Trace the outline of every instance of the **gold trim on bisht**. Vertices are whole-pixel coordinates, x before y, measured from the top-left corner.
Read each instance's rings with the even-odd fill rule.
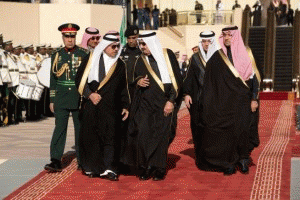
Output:
[[[159,86],[163,92],[165,92],[163,83],[162,82],[153,70],[149,63],[147,61],[145,57],[145,55],[141,55],[141,57],[143,60],[146,66],[146,67],[151,75],[155,81]]]
[[[174,73],[170,62],[169,56],[167,50],[167,48],[164,48],[163,50],[164,56],[167,66],[167,67],[171,81],[176,92],[176,96],[178,96],[178,87],[175,76],[174,77]]]
[[[253,67],[254,73],[255,73],[259,83],[259,87],[261,82],[261,77],[255,61],[252,51],[250,48],[251,47],[246,47],[246,49],[250,58],[252,65],[252,69]]]
[[[235,69],[233,65],[225,54],[223,50],[221,49],[219,50],[218,51],[222,58],[225,63],[231,71],[235,77],[240,79],[247,88],[249,88],[249,86],[247,84],[240,75],[238,71]]]
[[[201,53],[200,52],[199,50],[198,55],[199,57],[202,62],[203,66],[206,67],[206,63]]]
[[[85,86],[88,76],[90,72],[91,68],[92,57],[93,53],[90,53],[89,59],[83,75],[79,85],[78,91],[81,96],[83,95],[84,86]]]
[[[105,77],[101,82],[97,90],[97,91],[101,89],[109,80],[114,72],[116,68],[118,60],[112,65],[112,66]]]

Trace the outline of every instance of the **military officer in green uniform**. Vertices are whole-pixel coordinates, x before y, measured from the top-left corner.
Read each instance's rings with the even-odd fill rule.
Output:
[[[62,32],[62,37],[65,47],[59,49],[51,55],[50,88],[50,110],[54,113],[55,119],[55,127],[51,143],[50,149],[51,163],[44,166],[44,168],[51,172],[62,172],[61,159],[64,152],[68,124],[69,114],[72,113],[75,131],[75,146],[77,158],[79,158],[78,153],[78,138],[80,125],[79,122],[79,110],[80,96],[76,88],[74,79],[78,68],[82,60],[87,54],[86,50],[76,46],[76,36],[77,32],[80,28],[78,25],[69,23],[59,26],[58,30]],[[80,166],[79,161],[77,166]]]

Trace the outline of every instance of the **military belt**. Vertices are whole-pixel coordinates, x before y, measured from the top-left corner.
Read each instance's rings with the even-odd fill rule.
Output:
[[[75,81],[57,81],[58,86],[59,85],[68,86],[75,86]]]
[[[19,69],[9,69],[9,72],[19,72]]]

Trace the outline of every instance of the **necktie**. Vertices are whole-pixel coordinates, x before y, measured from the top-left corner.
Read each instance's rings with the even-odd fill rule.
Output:
[[[187,65],[185,61],[182,63],[182,67],[183,71],[186,71]]]
[[[232,56],[231,48],[229,47],[227,47],[227,54],[229,59],[233,66],[234,66],[234,64]]]
[[[161,81],[161,78],[157,63],[153,57],[152,55],[150,56],[148,56],[149,62],[153,70],[159,78]]]
[[[99,83],[103,80],[106,75],[105,72],[105,68],[103,54],[102,54],[100,58],[99,65]]]

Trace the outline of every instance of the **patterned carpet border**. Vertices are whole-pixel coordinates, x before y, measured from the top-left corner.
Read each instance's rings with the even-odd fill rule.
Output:
[[[269,199],[280,199],[280,194],[282,174],[282,163],[286,148],[290,140],[290,135],[291,131],[290,128],[292,124],[293,108],[293,101],[284,101],[281,107],[280,113],[278,117],[275,125],[272,131],[272,134],[269,141],[260,155],[258,160],[257,167],[250,198],[251,200],[260,199],[268,200]]]

